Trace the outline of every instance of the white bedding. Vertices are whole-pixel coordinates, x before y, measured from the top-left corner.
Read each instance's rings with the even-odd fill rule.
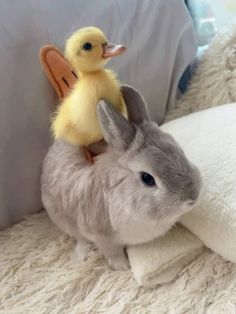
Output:
[[[202,242],[208,247],[229,261],[236,263],[236,248],[235,244],[236,234],[236,121],[236,103],[209,109],[175,120],[163,125],[161,128],[173,135],[183,148],[189,159],[197,165],[201,172],[203,181],[202,195],[200,203],[191,211],[180,219],[181,223],[197,236],[197,238],[182,228],[178,227],[162,238],[150,243],[128,249],[132,270],[137,281],[144,286],[154,286],[161,283],[173,280],[183,267],[198,254],[202,247]]]

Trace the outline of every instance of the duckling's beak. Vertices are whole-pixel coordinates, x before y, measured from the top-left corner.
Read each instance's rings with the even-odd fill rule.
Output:
[[[103,53],[102,57],[106,59],[107,58],[108,58],[122,54],[126,49],[126,47],[122,45],[116,45],[108,43],[109,44],[104,44],[103,47]]]

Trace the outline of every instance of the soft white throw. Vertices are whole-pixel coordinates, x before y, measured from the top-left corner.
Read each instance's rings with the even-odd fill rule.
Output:
[[[203,196],[200,205],[181,219],[181,222],[199,237],[210,248],[228,260],[236,263],[236,248],[235,244],[236,234],[236,104],[230,104],[202,111],[169,123],[162,128],[172,134],[183,147],[188,157],[200,168],[203,179]]]
[[[228,260],[236,263],[236,248],[235,244],[236,234],[236,104],[229,104],[195,113],[168,123],[162,126],[162,129],[172,134],[183,148],[189,159],[193,161],[199,168],[202,174],[203,182],[202,198],[200,204],[190,212],[181,218],[181,223],[201,239],[205,245]],[[193,259],[196,255],[200,246],[199,240],[182,228],[178,227],[174,231],[166,236],[151,243],[135,247],[128,250],[131,264],[134,275],[138,283],[147,286],[152,286],[174,278],[180,269],[184,267],[187,260]]]
[[[185,266],[203,251],[203,243],[186,229],[180,225],[177,227],[172,229],[164,236],[149,243],[145,243],[141,245],[129,247],[128,252],[129,258],[134,276],[138,284],[147,287],[154,287],[154,286],[169,282],[179,274],[183,268]]]

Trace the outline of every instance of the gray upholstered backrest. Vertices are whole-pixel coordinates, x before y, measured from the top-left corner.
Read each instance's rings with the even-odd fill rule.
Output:
[[[174,0],[170,1],[162,0],[157,1],[149,0],[142,1],[136,0],[94,0],[90,1],[78,0],[34,0],[8,1],[0,1],[0,163],[0,228],[20,220],[26,214],[37,211],[41,208],[40,181],[41,164],[50,143],[49,128],[49,116],[57,99],[43,72],[38,59],[38,53],[41,46],[47,43],[52,43],[63,49],[64,39],[74,30],[83,26],[94,25],[102,28],[111,41],[126,44],[128,48],[127,52],[122,56],[118,57],[108,65],[118,72],[120,79],[140,90],[147,100],[151,117],[161,123],[167,107],[173,106],[178,79],[187,65],[192,59],[195,53],[195,44],[191,21],[182,0]]]

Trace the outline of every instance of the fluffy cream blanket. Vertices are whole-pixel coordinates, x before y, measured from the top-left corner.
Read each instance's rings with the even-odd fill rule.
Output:
[[[65,314],[78,313],[180,313],[236,313],[236,266],[204,248],[201,254],[185,266],[174,281],[159,286],[153,289],[139,287],[133,277],[131,271],[114,272],[108,268],[103,258],[92,252],[88,261],[79,265],[74,262],[70,255],[74,245],[73,240],[58,230],[51,222],[46,213],[43,212],[32,216],[10,229],[0,232],[0,314],[35,313]],[[234,28],[218,35],[206,53],[199,66],[188,92],[179,102],[179,107],[167,116],[167,120],[198,110],[208,107],[236,101],[236,32]]]

